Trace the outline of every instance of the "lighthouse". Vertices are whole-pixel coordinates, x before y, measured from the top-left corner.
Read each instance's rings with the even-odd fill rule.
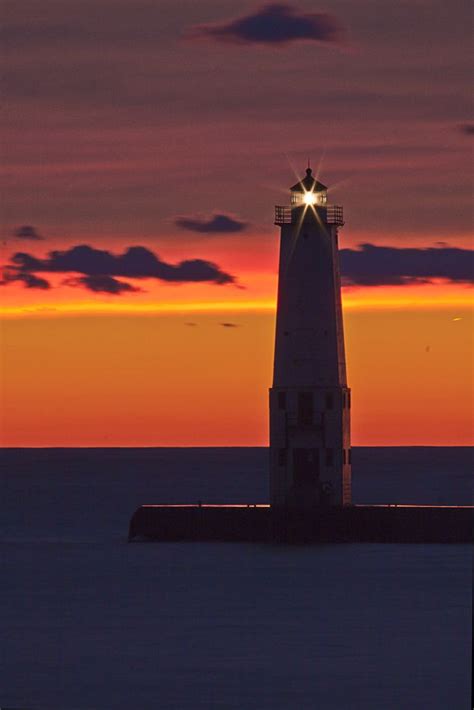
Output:
[[[351,502],[351,465],[350,426],[351,392],[347,385],[338,250],[338,229],[344,225],[342,207],[328,203],[327,187],[318,181],[308,166],[305,177],[290,188],[290,205],[275,207],[275,224],[280,227],[280,254],[273,383],[270,393],[270,502],[274,509],[321,510],[321,506],[348,506]]]
[[[192,541],[289,542],[467,543],[473,541],[472,506],[399,506],[388,504],[351,505],[350,391],[347,385],[346,375],[338,250],[338,229],[344,225],[342,206],[328,204],[327,188],[314,177],[309,166],[304,177],[290,189],[290,204],[275,207],[275,224],[281,228],[279,278],[273,385],[270,391],[270,503],[225,503],[221,505],[196,503],[142,505],[134,512],[129,525],[129,541],[142,538],[166,541]]]

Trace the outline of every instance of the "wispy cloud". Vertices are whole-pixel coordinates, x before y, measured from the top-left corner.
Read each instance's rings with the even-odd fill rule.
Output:
[[[291,42],[305,40],[327,43],[336,43],[340,41],[342,36],[342,30],[339,21],[332,15],[325,13],[311,13],[299,12],[289,5],[278,3],[273,3],[264,6],[254,13],[220,24],[205,24],[194,27],[188,36],[198,38],[206,38],[241,43],[255,43],[271,45],[280,45]]]

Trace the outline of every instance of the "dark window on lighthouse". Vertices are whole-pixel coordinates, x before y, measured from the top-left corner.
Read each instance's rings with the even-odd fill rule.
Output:
[[[278,451],[278,462],[279,466],[285,466],[287,463],[287,449],[285,448],[280,448]]]
[[[320,473],[319,452],[317,448],[310,449],[304,448],[293,448],[293,479],[295,487],[300,488],[305,488],[313,485],[319,478]]]
[[[298,392],[298,424],[302,426],[311,425],[313,422],[313,394],[310,392]]]
[[[286,409],[286,392],[278,392],[278,408],[282,410]]]
[[[343,463],[345,466],[346,462],[346,451],[347,450],[343,449]]]

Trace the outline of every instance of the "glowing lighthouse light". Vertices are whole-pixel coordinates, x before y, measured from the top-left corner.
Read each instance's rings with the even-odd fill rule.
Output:
[[[327,205],[327,187],[318,181],[313,177],[311,168],[306,169],[306,177],[291,188],[291,207],[302,207],[306,208],[310,206],[316,209]]]

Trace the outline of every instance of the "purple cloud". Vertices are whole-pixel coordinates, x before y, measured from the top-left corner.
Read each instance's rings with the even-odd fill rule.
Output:
[[[72,285],[79,285],[96,292],[119,293],[139,290],[126,282],[120,281],[112,277],[124,277],[140,279],[151,278],[174,283],[207,282],[221,285],[235,283],[235,277],[221,270],[215,263],[199,259],[184,260],[177,264],[170,264],[163,261],[150,250],[142,246],[130,247],[122,254],[114,254],[110,251],[97,249],[87,245],[79,245],[63,251],[51,251],[46,258],[42,259],[25,252],[18,252],[11,257],[11,263],[6,268],[6,275],[4,283],[15,280],[23,280],[28,287],[46,288],[38,283],[46,281],[33,275],[39,272],[54,273],[75,273],[84,275],[68,282]],[[39,281],[35,287],[34,278]]]
[[[18,281],[23,282],[25,288],[45,290],[49,290],[51,287],[50,283],[45,279],[30,273],[24,273],[13,271],[8,269],[4,272],[3,281],[0,282],[0,285],[5,285],[13,281]]]
[[[328,43],[336,43],[340,41],[342,32],[340,24],[334,16],[326,13],[306,13],[297,11],[289,5],[276,3],[266,5],[254,13],[222,24],[199,25],[192,29],[190,37],[208,37],[223,41],[228,41],[240,43],[257,43],[279,45],[294,41],[307,40]]]
[[[91,291],[101,293],[107,293],[113,295],[119,295],[124,292],[137,292],[142,290],[126,282],[119,280],[107,275],[89,275],[67,280],[66,283],[72,286],[82,286]]]
[[[44,238],[36,229],[33,225],[23,225],[14,230],[13,235],[15,238],[27,240],[43,240]]]
[[[235,219],[229,215],[221,214],[216,214],[208,219],[202,219],[182,216],[175,219],[176,225],[188,230],[200,233],[233,233],[242,231],[246,228],[247,224]]]
[[[366,286],[389,285],[401,285],[419,282],[429,282],[437,278],[444,279],[454,282],[472,282],[474,278],[473,250],[445,246],[424,248],[398,248],[387,246],[378,246],[369,243],[360,245],[358,249],[342,249],[339,254],[344,285],[361,285]]]

